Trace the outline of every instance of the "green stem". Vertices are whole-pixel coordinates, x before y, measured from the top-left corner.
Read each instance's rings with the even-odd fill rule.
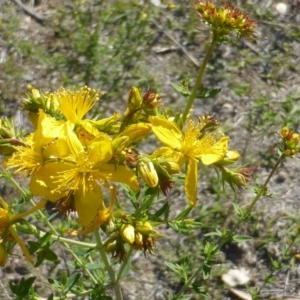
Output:
[[[202,270],[202,266],[203,268],[202,264],[201,266],[199,266],[197,270],[194,273],[185,283],[177,293],[173,299],[174,300],[179,299],[180,297],[184,292],[191,284],[194,279]]]
[[[116,300],[123,300],[123,298],[120,285],[118,280],[116,279],[115,272],[110,262],[106,252],[98,229],[94,233],[96,240],[97,246],[97,250],[98,250],[103,262],[105,266],[111,281],[111,283],[113,286],[116,298]]]
[[[284,155],[281,155],[278,159],[272,170],[269,175],[262,187],[261,187],[259,191],[252,201],[250,205],[248,207],[246,211],[246,215],[247,217],[250,213],[252,209],[259,199],[263,194],[266,190],[266,188],[270,180],[274,174],[277,169],[279,165],[282,161],[284,159]]]
[[[202,84],[202,80],[206,67],[211,56],[216,45],[216,38],[214,37],[209,47],[205,57],[200,68],[195,84],[191,93],[189,96],[187,106],[186,104],[185,110],[182,117],[182,123],[184,124],[186,120],[187,116],[190,112],[190,110],[194,102],[198,90]]]

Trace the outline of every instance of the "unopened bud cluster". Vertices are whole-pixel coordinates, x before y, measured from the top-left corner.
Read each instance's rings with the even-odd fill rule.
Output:
[[[146,255],[146,252],[152,253],[156,244],[157,239],[161,237],[161,236],[153,227],[149,221],[139,220],[129,217],[123,215],[121,217],[121,221],[114,229],[111,233],[105,245],[106,252],[114,253],[114,257],[120,258],[118,259],[122,260],[126,260],[126,253],[125,244],[128,244],[132,248],[136,250],[143,250]],[[127,220],[125,223],[125,218]]]
[[[282,150],[281,150],[284,155],[284,156],[289,157],[293,156],[298,153],[299,153],[300,149],[300,147],[298,146],[300,138],[300,135],[291,130],[287,127],[283,127],[279,134],[281,136],[282,140],[282,147],[281,145]]]

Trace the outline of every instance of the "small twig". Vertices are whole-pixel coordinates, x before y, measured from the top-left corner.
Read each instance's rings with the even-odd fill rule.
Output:
[[[13,1],[23,9],[25,13],[32,17],[35,21],[44,26],[45,19],[40,16],[37,14],[27,6],[22,3],[21,0],[15,0]]]

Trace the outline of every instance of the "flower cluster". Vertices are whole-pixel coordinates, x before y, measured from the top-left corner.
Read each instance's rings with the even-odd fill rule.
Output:
[[[237,9],[230,3],[225,3],[224,6],[217,6],[213,4],[211,0],[199,0],[196,4],[196,10],[199,14],[203,21],[211,25],[214,35],[216,39],[220,39],[228,34],[233,31],[237,33],[239,36],[244,37],[252,38],[254,33],[255,21],[251,19],[248,15],[242,12]]]
[[[163,236],[159,232],[154,230],[152,224],[148,221],[135,219],[134,217],[123,215],[121,221],[116,224],[112,222],[106,228],[106,232],[110,229],[111,233],[104,246],[106,251],[112,253],[114,257],[119,258],[122,262],[127,260],[126,253],[125,244],[129,244],[132,249],[137,250],[143,250],[146,256],[146,252],[152,253],[156,244],[157,239]]]
[[[117,231],[122,239],[112,239],[118,246],[117,256],[122,259],[124,241],[136,249],[152,250],[156,240],[160,236],[149,223],[140,221],[129,222],[120,217],[120,211],[114,211],[114,204],[116,197],[116,183],[123,183],[133,192],[140,190],[141,184],[154,190],[157,195],[161,191],[166,197],[175,184],[174,177],[182,171],[186,172],[184,186],[187,198],[191,206],[195,206],[197,201],[198,168],[200,163],[213,166],[222,170],[239,159],[239,153],[228,149],[229,138],[216,130],[218,123],[214,117],[205,116],[193,121],[190,117],[182,130],[176,121],[161,108],[160,95],[148,91],[143,97],[138,87],[132,87],[129,95],[127,108],[123,114],[117,114],[101,119],[91,119],[86,116],[101,96],[101,92],[83,86],[78,92],[61,89],[56,92],[43,94],[40,90],[32,89],[25,100],[23,109],[29,111],[29,117],[34,127],[34,132],[24,137],[11,136],[16,133],[2,126],[1,131],[12,134],[5,137],[5,149],[2,153],[8,156],[5,162],[6,168],[13,168],[16,172],[30,178],[29,188],[33,195],[54,203],[59,211],[66,214],[73,211],[77,212],[82,229],[76,230],[70,229],[66,231],[71,235],[80,235],[89,233],[102,226],[113,223],[117,230],[109,231],[107,235],[115,237]],[[152,153],[140,153],[137,147],[139,142],[151,133],[164,145]],[[247,182],[241,173],[237,173],[230,182],[231,186],[242,180],[235,180],[237,176]],[[110,203],[108,208],[104,200],[105,193],[110,194]],[[149,217],[145,216],[138,216],[138,220]],[[148,228],[147,234],[140,228]]]
[[[286,157],[292,157],[296,155],[296,154],[300,152],[300,148],[298,144],[299,144],[300,138],[300,134],[296,133],[287,127],[283,127],[279,133],[279,134],[282,139],[282,143],[281,148],[282,154]]]

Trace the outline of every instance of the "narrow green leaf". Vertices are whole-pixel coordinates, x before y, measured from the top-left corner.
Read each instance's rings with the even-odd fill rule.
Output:
[[[186,97],[188,97],[190,94],[189,90],[184,86],[185,85],[173,83],[171,82],[172,87],[179,93],[183,96]]]
[[[47,299],[48,300],[53,300],[54,298],[54,296],[52,292]]]
[[[210,298],[210,294],[206,291],[205,291],[204,287],[202,287],[201,283],[202,283],[198,278],[193,284],[192,282],[192,287],[193,289],[197,294],[207,298]]]
[[[48,232],[40,239],[40,244],[42,245],[50,241],[52,233]]]
[[[157,211],[155,211],[157,212],[153,215],[158,218],[159,217],[166,213],[167,210],[169,210],[169,203],[167,202]]]
[[[175,219],[176,221],[180,221],[182,220],[187,216],[188,216],[191,211],[192,211],[193,207],[189,206],[181,212]]]
[[[131,269],[131,261],[130,259],[128,260],[127,261],[125,268],[124,268],[122,273],[121,275],[121,279],[125,278],[128,274]]]
[[[80,273],[75,273],[73,274],[68,278],[65,286],[66,292],[67,292],[76,284],[79,279],[80,279],[81,275]]]
[[[234,235],[233,237],[233,241],[238,242],[244,242],[252,240],[253,238],[249,236],[243,235]]]
[[[53,262],[58,260],[58,256],[49,248],[47,249],[45,249],[45,259],[49,260],[47,261],[51,261]]]
[[[210,89],[203,87],[201,87],[201,88],[197,95],[196,94],[196,98],[204,99],[208,98],[213,97],[219,93],[220,93],[221,89],[220,88],[214,89]]]
[[[210,276],[210,274],[211,266],[206,263],[204,263],[203,266],[202,271],[203,275],[203,279],[205,279],[205,280],[209,278]]]
[[[62,272],[61,281],[62,285],[65,286],[67,282],[67,275],[66,271],[64,271]]]
[[[24,297],[28,295],[31,288],[36,278],[37,277],[30,277],[26,279],[22,278],[19,284],[14,284],[11,282],[9,283],[12,293],[19,297]]]

